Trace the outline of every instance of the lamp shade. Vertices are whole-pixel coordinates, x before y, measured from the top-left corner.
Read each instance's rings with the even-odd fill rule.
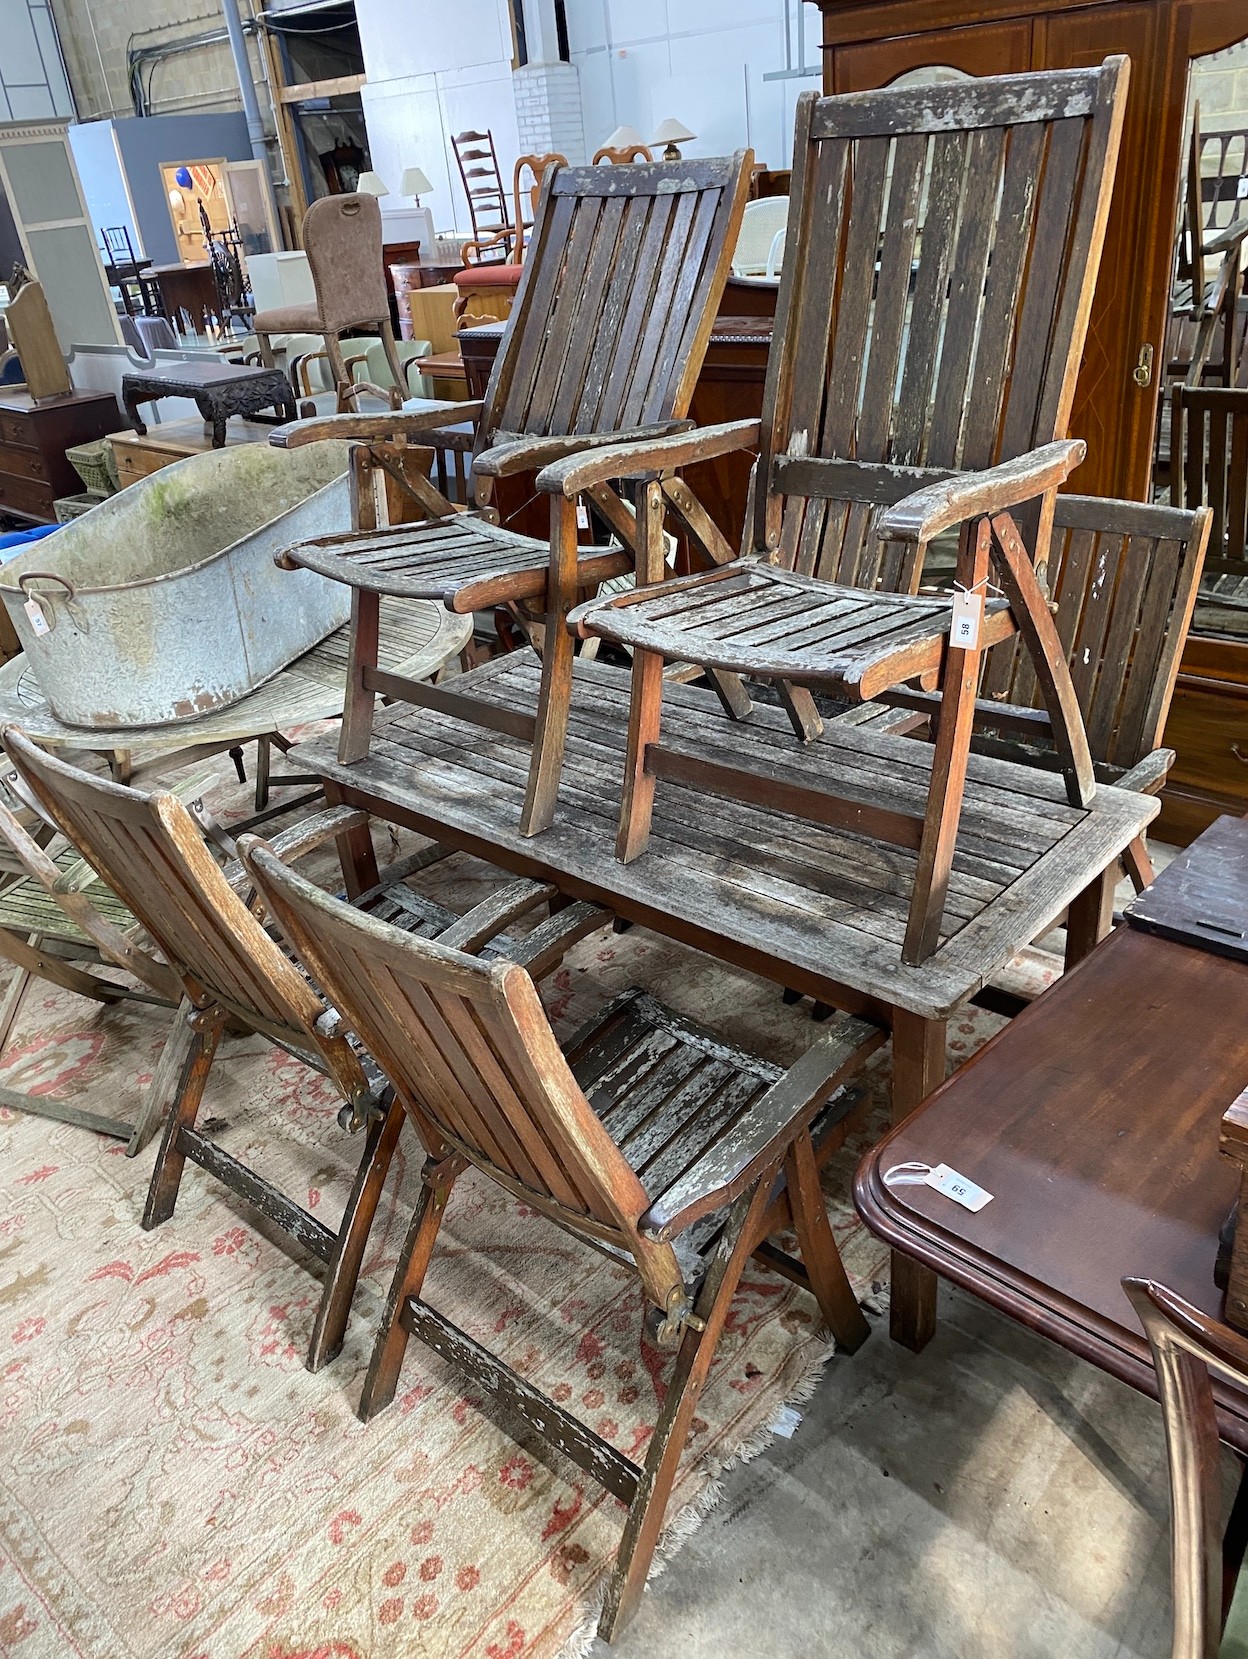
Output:
[[[619,125],[604,142],[603,148],[618,149],[644,145],[644,141],[638,129],[628,125]]]
[[[390,193],[388,187],[378,173],[370,170],[360,174],[358,178],[356,188],[358,192],[370,194],[377,197],[384,197]]]
[[[653,144],[676,144],[696,140],[696,135],[676,119],[670,117],[663,120],[656,129],[651,140]]]
[[[434,188],[424,172],[418,167],[414,166],[405,169],[400,182],[399,195],[418,197],[424,194],[432,192]]]

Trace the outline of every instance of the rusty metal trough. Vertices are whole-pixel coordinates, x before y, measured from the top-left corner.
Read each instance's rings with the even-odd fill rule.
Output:
[[[294,542],[351,528],[345,444],[327,442],[284,453],[259,444],[238,446],[188,457],[119,493],[0,568],[0,594],[48,703],[61,721],[84,728],[168,725],[226,706],[244,697],[349,619],[350,590],[311,572],[279,572],[273,557]]]

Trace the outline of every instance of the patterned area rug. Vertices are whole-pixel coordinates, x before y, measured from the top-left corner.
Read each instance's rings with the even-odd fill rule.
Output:
[[[365,1429],[353,1415],[376,1321],[416,1193],[417,1141],[406,1131],[371,1241],[344,1353],[315,1378],[301,1364],[320,1287],[200,1170],[189,1164],[175,1217],[150,1235],[138,1228],[151,1161],[80,1130],[0,1109],[0,1655],[17,1659],[386,1659],[399,1655],[533,1659],[586,1650],[603,1572],[618,1542],[624,1508],[561,1460],[550,1464],[492,1423],[460,1376],[413,1342],[394,1406]],[[425,1292],[449,1317],[632,1456],[643,1455],[671,1364],[643,1339],[640,1299],[628,1274],[529,1213],[490,1182],[475,1176],[457,1186]],[[828,1351],[811,1298],[758,1267],[747,1275],[702,1402],[668,1521],[668,1552],[714,1500],[719,1470],[764,1448],[783,1406],[810,1395]],[[336,1127],[336,1098],[315,1074],[258,1039],[227,1040],[205,1098],[217,1138],[316,1210],[336,1217],[360,1148]],[[544,989],[553,1018],[567,1033],[616,990],[642,983],[684,1012],[779,1061],[793,1059],[814,1036],[808,1006],[784,1007],[776,989],[637,929],[585,939]],[[0,1079],[131,1117],[158,1056],[165,1028],[158,1009],[106,1010],[38,985],[27,996]],[[888,1050],[874,1057],[872,1116],[826,1172],[833,1224],[859,1297],[879,1309],[887,1252],[858,1224],[848,1195],[853,1166],[883,1119]],[[458,856],[425,872],[418,885],[462,910],[497,879]],[[958,1063],[1002,1022],[974,1009],[950,1028],[950,1063]]]

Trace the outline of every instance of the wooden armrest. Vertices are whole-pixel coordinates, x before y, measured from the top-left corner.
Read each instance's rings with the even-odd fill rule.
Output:
[[[521,879],[507,885],[476,906],[436,937],[437,943],[474,954],[512,921],[557,896],[557,887],[526,879]]]
[[[613,433],[559,435],[525,438],[501,436],[490,449],[476,459],[473,471],[479,476],[504,477],[521,471],[536,470],[568,457],[624,443],[647,442],[693,429],[693,421],[672,421]]]
[[[760,420],[746,420],[698,428],[648,443],[620,444],[553,463],[538,474],[537,484],[544,492],[572,497],[594,485],[617,478],[641,476],[682,466],[758,445],[761,433]]]
[[[1081,440],[1064,440],[1047,445],[992,468],[955,476],[922,488],[887,509],[879,518],[878,533],[881,539],[928,542],[937,534],[970,518],[1005,511],[1058,487],[1086,456],[1086,444]]]
[[[346,413],[329,416],[316,416],[278,427],[270,434],[270,446],[286,449],[331,439],[364,440],[399,438],[419,435],[430,429],[479,418],[484,408],[482,400],[461,402],[439,402],[424,410],[412,412],[397,410],[367,414]]]
[[[482,251],[502,244],[509,254],[516,235],[514,228],[506,228],[491,236],[468,242],[462,246],[460,253],[465,268],[471,268],[476,265],[495,263],[506,263],[507,261],[494,262],[482,261],[479,257]]]
[[[1114,787],[1150,795],[1158,794],[1164,786],[1170,771],[1177,757],[1175,750],[1159,746],[1115,780]]]
[[[531,931],[525,938],[516,941],[508,954],[508,960],[526,968],[534,980],[539,980],[559,965],[567,951],[582,938],[604,926],[611,918],[611,913],[603,908],[585,901],[578,901],[553,914]]]
[[[1239,246],[1248,235],[1248,213],[1225,227],[1204,243],[1202,251],[1206,254],[1224,254]]]
[[[361,809],[344,806],[337,806],[318,813],[298,824],[291,826],[268,841],[253,835],[242,836],[238,844],[240,853],[245,855],[251,844],[263,844],[285,864],[293,863],[330,840],[357,828],[366,827],[370,821],[370,815]]]
[[[755,1104],[734,1131],[731,1141],[713,1146],[643,1216],[639,1225],[643,1234],[667,1243],[696,1219],[737,1197],[765,1172],[780,1165],[789,1147],[831,1095],[887,1037],[884,1031],[857,1017],[841,1016]]]

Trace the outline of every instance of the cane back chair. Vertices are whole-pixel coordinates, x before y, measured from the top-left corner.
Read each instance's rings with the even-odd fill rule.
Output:
[[[625,1502],[630,1510],[599,1630],[608,1640],[628,1621],[641,1594],[690,1422],[743,1268],[776,1228],[793,1223],[803,1262],[769,1253],[810,1285],[837,1340],[852,1351],[868,1334],[831,1233],[818,1180],[812,1122],[884,1035],[863,1020],[845,1016],[787,1072],[733,1049],[637,991],[625,993],[562,1052],[528,973],[513,964],[481,962],[441,943],[410,939],[336,901],[292,872],[260,842],[245,837],[240,849],[271,912],[310,970],[378,1058],[417,1127],[427,1154],[422,1195],[397,1270],[359,1407],[366,1421],[393,1399],[409,1334],[415,1333]],[[679,1352],[644,1466],[639,1466],[481,1347],[419,1296],[452,1185],[471,1163],[572,1234],[634,1267],[649,1305],[657,1343]],[[825,1115],[839,1119],[844,1093]]]
[[[140,791],[93,776],[42,752],[15,727],[8,726],[2,742],[20,776],[52,818],[133,912],[161,951],[189,1004],[186,1019],[175,1030],[179,1068],[173,1105],[152,1173],[142,1225],[148,1231],[172,1217],[186,1160],[190,1158],[327,1268],[308,1353],[307,1366],[315,1371],[341,1349],[364,1247],[404,1117],[370,1060],[349,1041],[339,1020],[271,936],[246,896],[249,883],[239,867],[232,882],[210,854],[194,821],[175,795]],[[213,1059],[226,1023],[259,1033],[329,1078],[346,1103],[339,1119],[348,1130],[369,1129],[340,1227],[334,1231],[208,1136],[196,1123]],[[437,934],[458,924],[454,914],[419,896],[402,879],[430,856],[416,854],[354,901],[411,929]],[[368,816],[338,807],[319,814],[274,839],[274,848],[283,857],[297,859],[334,840],[368,838]],[[592,906],[572,905],[513,949],[541,974],[556,964],[567,944],[605,919]],[[473,923],[473,944],[485,945],[514,916],[553,896],[553,890],[526,882],[522,903],[486,901],[492,928]],[[129,958],[118,956],[117,966],[134,967]]]
[[[1222,1465],[1213,1381],[1229,1381],[1241,1390],[1248,1388],[1248,1338],[1200,1311],[1165,1286],[1137,1277],[1121,1281],[1147,1336],[1157,1376],[1165,1429],[1170,1481],[1173,1624],[1171,1659],[1239,1659],[1248,1647],[1248,1588],[1240,1565],[1240,1579],[1224,1627],[1223,1612],[1225,1567],[1222,1534]]]
[[[1094,783],[1087,741],[1042,584],[1055,492],[1084,454],[1081,442],[1063,442],[1107,219],[1126,91],[1127,61],[1111,57],[1102,67],[824,98],[804,93],[799,103],[788,239],[761,423],[741,422],[660,441],[634,453],[574,458],[545,468],[539,483],[556,496],[622,473],[643,478],[638,528],[681,504],[667,484],[675,467],[760,444],[743,559],[725,563],[722,537],[706,548],[722,567],[665,582],[657,535],[638,547],[638,590],[580,607],[577,629],[634,648],[633,704],[618,855],[627,862],[645,848],[657,768],[663,657],[778,682],[799,739],[812,742],[821,732],[810,684],[862,701],[918,676],[938,677],[944,695],[925,815],[882,820],[881,836],[915,855],[915,884],[902,958],[919,963],[936,948],[961,807],[970,723],[983,650],[1018,631],[1035,661],[1072,805],[1087,805]],[[929,542],[958,526],[959,637],[952,595],[929,597],[916,592]],[[751,799],[762,786],[758,772],[681,758],[684,780]],[[789,810],[848,825],[860,807],[835,779]],[[750,709],[739,683],[724,702],[738,720]],[[1005,593],[984,602],[991,573]]]
[[[437,442],[437,427],[475,417],[474,487],[479,508],[485,509],[493,481],[617,440],[642,442],[682,429],[727,276],[748,187],[753,154],[745,150],[727,158],[609,168],[551,168],[546,174],[523,278],[484,401],[415,413],[301,422],[273,435],[279,448],[331,436]],[[505,714],[506,728],[534,741],[524,833],[544,828],[562,760],[573,649],[564,621],[579,592],[631,571],[635,516],[604,478],[589,496],[625,545],[579,547],[575,496],[552,497],[550,540],[527,537],[501,528],[486,511],[459,513],[419,474],[404,474],[427,515],[427,522],[322,538],[289,548],[282,560],[353,586],[352,645],[339,757],[346,764],[367,755],[376,694],[430,706],[477,724],[494,725],[500,717],[484,700],[398,678],[377,670],[378,595],[437,598],[459,613],[519,602],[543,602],[546,618],[541,691],[536,717]],[[378,452],[377,463],[394,474],[395,461]]]

